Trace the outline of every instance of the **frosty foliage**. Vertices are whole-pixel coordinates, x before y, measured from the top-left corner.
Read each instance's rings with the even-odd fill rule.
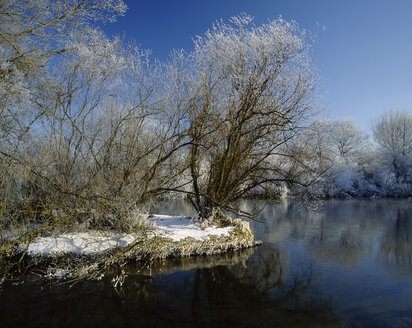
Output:
[[[412,114],[404,110],[399,110],[395,111],[393,110],[382,115],[374,121],[372,130],[374,138],[379,147],[381,152],[385,153],[394,158],[408,156],[412,154]]]
[[[91,28],[91,21],[114,21],[116,16],[125,14],[127,7],[122,0],[85,1],[71,0],[60,1],[46,0],[35,1],[31,0],[14,1],[10,0],[3,0],[0,5],[1,13],[0,36],[2,76],[6,76],[17,71],[22,71],[26,74],[41,70],[42,66],[55,55],[69,52],[72,50],[69,44],[75,31],[86,36]]]
[[[199,36],[194,40],[195,49],[187,54],[178,50],[174,53],[167,69],[171,92],[170,105],[181,118],[181,125],[187,129],[187,153],[189,185],[189,195],[201,218],[207,218],[215,205],[226,206],[251,191],[290,179],[286,171],[274,169],[273,158],[285,159],[296,154],[285,153],[285,148],[308,123],[308,118],[314,115],[316,89],[318,77],[312,66],[309,54],[310,45],[307,41],[305,31],[300,29],[296,23],[286,21],[281,18],[271,21],[258,27],[253,24],[253,18],[245,13],[232,18],[228,23],[219,20],[203,36]]]
[[[245,100],[240,95],[249,88],[253,88],[263,94],[259,99],[259,107],[267,107],[267,113],[278,104],[287,107],[294,103],[300,103],[298,107],[294,112],[296,120],[307,111],[302,110],[305,104],[310,108],[311,97],[303,91],[313,91],[317,76],[313,70],[308,53],[309,45],[306,41],[306,34],[304,30],[300,30],[296,22],[288,22],[280,18],[258,27],[252,24],[253,18],[245,14],[231,18],[229,25],[218,21],[204,36],[195,38],[195,50],[189,57],[193,67],[194,80],[206,87],[205,83],[214,89],[214,98],[219,104],[218,109],[224,114],[226,110],[233,107],[233,102]],[[307,96],[297,101],[297,96]],[[301,88],[300,92],[296,92],[295,87]],[[238,106],[242,105],[234,103]]]
[[[329,130],[329,134],[331,139],[331,143],[337,156],[338,156],[344,161],[350,161],[368,148],[369,144],[368,136],[362,130],[356,126],[354,121],[349,119],[339,119],[341,120],[336,120],[330,123]]]
[[[372,130],[373,138],[376,144],[370,142],[367,135],[350,120],[338,120],[324,123],[325,130],[322,134],[321,127],[317,129],[324,138],[325,143],[320,148],[323,153],[328,155],[330,167],[314,186],[308,190],[313,196],[324,197],[410,197],[412,193],[412,115],[406,111],[399,110],[384,113],[373,122]],[[319,165],[313,159],[312,164]],[[325,154],[322,159],[327,159]]]
[[[62,57],[67,58],[76,57],[76,52],[82,54],[79,36],[83,37],[83,42],[89,42],[103,34],[98,35],[93,25],[96,21],[107,22],[115,20],[116,16],[125,14],[127,7],[122,0],[85,1],[71,0],[58,1],[50,0],[23,0],[19,1],[5,0],[0,2],[0,128],[2,141],[11,142],[10,138],[16,138],[21,139],[23,134],[30,128],[31,123],[41,114],[33,111],[33,106],[38,100],[37,91],[50,83],[50,76],[52,68],[58,66]],[[113,62],[112,58],[108,58]]]

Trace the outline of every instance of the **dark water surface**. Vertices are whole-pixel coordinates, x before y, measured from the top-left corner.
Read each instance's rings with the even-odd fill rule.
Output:
[[[67,284],[52,285],[30,274],[22,285],[3,284],[0,296],[0,327],[175,327],[412,327],[412,200],[334,201],[312,202],[305,205],[289,202],[267,205],[259,216],[265,223],[251,223],[255,236],[264,242],[264,246],[219,256],[168,260],[143,269],[141,264],[130,265],[125,283],[122,288],[113,288],[109,276],[98,282],[82,282],[70,288]],[[165,213],[190,215],[191,209],[177,202],[164,205],[157,211]],[[260,207],[263,203],[249,202],[242,205],[250,211]]]

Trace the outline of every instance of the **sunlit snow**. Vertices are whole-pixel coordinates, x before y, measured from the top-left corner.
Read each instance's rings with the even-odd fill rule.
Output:
[[[149,218],[150,221],[156,223],[157,227],[157,233],[162,236],[172,239],[174,241],[179,241],[187,237],[193,238],[197,240],[205,240],[209,238],[209,236],[229,236],[231,231],[233,230],[233,227],[218,228],[215,226],[210,226],[204,229],[201,229],[199,223],[191,222],[190,218],[186,217],[174,217],[158,215],[152,218]]]
[[[65,233],[56,236],[38,237],[28,246],[27,251],[30,255],[42,255],[63,253],[92,254],[102,252],[117,247],[124,247],[136,240],[136,236],[132,234],[124,234],[113,232],[108,232],[92,230],[87,232]],[[175,241],[179,241],[185,238],[190,237],[201,241],[206,240],[211,236],[229,236],[234,227],[218,228],[214,226],[210,226],[205,229],[201,229],[200,224],[193,222],[187,217],[177,217],[161,215],[157,215],[148,219],[151,222],[155,224],[153,232],[149,237],[160,236],[169,238]]]

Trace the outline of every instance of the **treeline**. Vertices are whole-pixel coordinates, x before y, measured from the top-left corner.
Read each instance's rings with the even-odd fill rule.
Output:
[[[318,120],[314,121],[309,129],[311,138],[308,147],[312,148],[314,157],[320,165],[328,168],[324,175],[318,179],[315,183],[307,188],[291,188],[289,193],[297,195],[305,194],[307,196],[319,198],[338,197],[348,198],[355,197],[364,197],[368,198],[379,197],[412,197],[412,113],[405,110],[392,110],[382,114],[371,121],[371,136],[357,127],[353,120],[347,119],[339,119],[334,121]]]
[[[278,19],[256,27],[249,15],[234,16],[228,23],[219,22],[195,41],[192,52],[172,51],[168,61],[162,62],[152,59],[149,53],[118,37],[108,38],[96,24],[111,21],[127,10],[122,0],[86,1],[17,1],[1,1],[0,50],[0,186],[2,223],[34,221],[85,223],[92,227],[107,226],[124,229],[129,217],[160,197],[187,196],[202,218],[207,218],[215,207],[235,211],[231,204],[240,198],[257,194],[279,196],[286,186],[293,194],[306,193],[317,197],[351,195],[408,196],[411,191],[411,115],[405,112],[393,112],[376,120],[374,131],[375,147],[366,142],[364,134],[349,121],[325,122],[317,118],[316,101],[318,76],[310,60],[310,43],[306,34],[296,23]],[[387,142],[387,126],[394,126],[397,133],[401,131],[396,122],[405,123],[402,148]]]
[[[312,191],[315,195],[329,197],[412,197],[412,113],[405,110],[391,110],[372,120],[371,137],[362,131],[350,120],[337,120],[333,122],[321,122],[321,126],[325,132],[326,139],[323,140],[323,151],[328,154],[331,167],[327,173]]]

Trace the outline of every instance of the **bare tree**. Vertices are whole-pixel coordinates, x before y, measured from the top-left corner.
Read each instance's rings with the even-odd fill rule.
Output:
[[[338,119],[331,123],[329,132],[331,144],[334,147],[337,154],[348,163],[352,157],[360,152],[365,149],[368,145],[368,136],[360,129],[356,125],[353,120],[347,119]]]
[[[316,183],[322,181],[327,175],[330,169],[334,164],[333,153],[328,134],[329,130],[329,126],[328,122],[321,118],[317,118],[311,122],[309,126],[290,143],[286,146],[285,153],[289,155],[282,160],[283,164],[284,176],[294,183],[287,182],[288,188],[293,188],[295,194],[305,193],[315,197],[324,197],[324,190]]]
[[[273,162],[273,156],[291,156],[284,152],[284,146],[299,134],[306,124],[306,119],[313,114],[313,102],[316,85],[316,75],[312,70],[304,31],[300,31],[296,23],[279,19],[257,27],[251,24],[252,18],[246,14],[232,18],[229,24],[219,22],[203,36],[195,40],[195,50],[186,56],[182,53],[176,53],[172,62],[175,74],[174,84],[176,88],[175,95],[180,95],[174,108],[188,112],[181,123],[187,130],[187,140],[190,144],[187,154],[187,163],[192,186],[188,194],[201,218],[207,218],[214,207],[229,208],[231,203],[259,187],[288,180]]]
[[[375,120],[372,127],[373,135],[374,139],[380,148],[380,150],[383,155],[393,166],[397,180],[398,180],[407,173],[407,165],[411,155],[412,155],[412,115],[405,110],[392,110],[391,112],[385,113]]]
[[[114,21],[116,16],[124,14],[127,8],[122,0],[105,0],[101,1],[89,0],[80,1],[76,0],[66,0],[62,1],[44,0],[37,1],[29,0],[14,1],[10,0],[3,0],[0,4],[1,23],[0,28],[0,41],[2,65],[0,74],[1,78],[19,71],[25,73],[41,70],[43,65],[56,54],[70,53],[71,49],[66,42],[72,38],[71,32],[78,31],[87,32],[92,21]]]
[[[377,143],[384,151],[405,156],[412,153],[412,115],[405,110],[392,110],[391,112],[385,113],[375,120],[372,127],[374,139]]]
[[[0,130],[2,140],[10,141],[10,138],[20,138],[41,113],[35,113],[31,110],[32,101],[35,96],[34,89],[40,84],[47,84],[50,68],[57,65],[60,58],[70,58],[77,50],[72,41],[80,34],[94,33],[93,23],[97,21],[114,21],[117,15],[122,15],[127,8],[122,0],[106,0],[100,1],[88,0],[84,1],[72,0],[57,1],[49,0],[23,0],[19,1],[5,0],[0,2]]]

